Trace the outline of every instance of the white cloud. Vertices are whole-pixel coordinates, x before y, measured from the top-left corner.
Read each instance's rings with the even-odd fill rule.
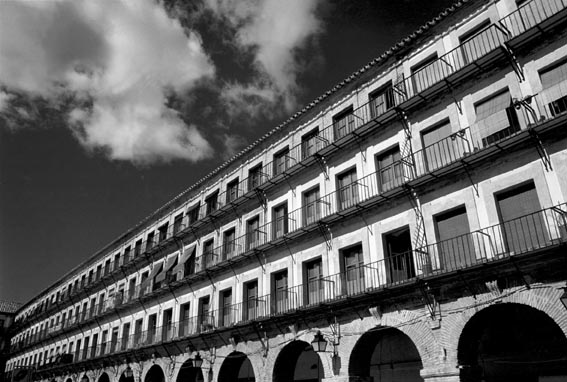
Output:
[[[225,18],[237,29],[236,41],[240,48],[247,50],[252,49],[255,55],[256,69],[261,73],[261,77],[248,86],[236,86],[232,84],[227,85],[223,98],[230,104],[241,104],[242,106],[249,101],[251,97],[238,97],[244,95],[250,95],[258,102],[274,102],[276,96],[282,100],[286,111],[291,112],[296,105],[296,95],[299,88],[297,81],[297,75],[302,69],[294,54],[298,48],[304,47],[311,37],[322,32],[321,21],[317,18],[316,11],[318,0],[250,0],[242,1],[220,0],[206,0],[206,4],[217,16]]]
[[[200,80],[214,76],[214,66],[203,49],[199,35],[191,31],[188,38],[178,21],[170,19],[160,5],[150,0],[140,1],[126,1],[106,0],[94,1],[10,1],[0,3],[0,83],[8,89],[53,100],[70,91],[91,106],[87,108],[76,107],[68,118],[79,141],[89,149],[103,149],[111,159],[140,162],[165,161],[173,159],[199,160],[211,155],[212,149],[196,127],[184,123],[176,112],[166,107],[167,91],[181,92],[189,90]],[[2,94],[0,105],[7,100]]]
[[[6,109],[7,109],[9,102],[13,97],[13,96],[0,90],[0,112],[1,112]]]

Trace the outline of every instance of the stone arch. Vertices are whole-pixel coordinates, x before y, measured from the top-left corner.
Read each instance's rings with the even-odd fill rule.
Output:
[[[255,382],[256,376],[251,360],[243,353],[235,351],[226,356],[220,368],[217,379],[218,382]]]
[[[423,364],[421,357],[415,344],[409,336],[400,330],[392,327],[378,327],[368,331],[361,336],[356,343],[350,355],[348,369],[349,376],[359,377],[363,379],[373,377],[377,380],[401,380],[414,382],[424,381],[420,374]]]
[[[321,381],[325,376],[324,368],[319,356],[312,348],[309,343],[299,340],[294,340],[283,347],[277,356],[273,368],[273,382],[290,382],[302,379],[307,379],[317,381]]]
[[[149,368],[145,374],[143,381],[144,382],[165,382],[165,375],[163,369],[159,365],[155,364]]]
[[[98,378],[97,382],[110,382],[110,378],[108,374],[106,372],[102,372],[100,376]]]
[[[204,377],[202,369],[194,366],[192,359],[188,359],[184,362],[183,362],[178,371],[175,381],[178,382],[204,382]]]
[[[135,382],[135,376],[134,378],[135,373],[134,368],[133,368],[129,365],[124,365],[119,368],[117,375],[119,375],[119,377],[118,382]],[[130,368],[131,375],[129,378],[127,375],[127,369]]]
[[[504,303],[492,305],[474,314],[464,327],[458,341],[458,357],[461,381],[465,382],[482,380],[488,382],[506,380],[511,380],[525,382],[537,382],[540,376],[567,376],[567,367],[565,363],[567,356],[567,339],[558,324],[545,312],[524,304],[512,303]]]

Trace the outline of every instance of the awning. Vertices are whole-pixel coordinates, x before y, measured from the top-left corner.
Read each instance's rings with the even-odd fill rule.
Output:
[[[178,256],[177,252],[176,254],[168,258],[163,269],[163,271],[156,276],[155,281],[156,283],[165,280],[167,272],[172,268],[177,261]]]
[[[140,290],[144,291],[149,284],[153,279],[161,270],[163,267],[163,263],[155,264],[151,272],[144,282],[141,283]]]
[[[178,272],[182,270],[184,270],[184,265],[187,260],[193,255],[195,254],[196,246],[197,245],[192,245],[186,249],[180,257],[178,264],[174,269],[173,272],[177,273]]]

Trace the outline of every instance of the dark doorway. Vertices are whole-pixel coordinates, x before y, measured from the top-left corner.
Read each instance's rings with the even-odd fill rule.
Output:
[[[319,356],[307,342],[301,341],[292,341],[283,348],[276,360],[273,373],[273,382],[320,382],[324,377],[324,370]]]
[[[240,352],[233,352],[226,357],[220,369],[218,377],[218,382],[255,382],[255,374],[251,363],[248,357],[244,354]]]
[[[466,325],[459,339],[458,353],[461,381],[466,382],[505,382],[509,381],[522,382],[538,382],[544,377],[558,376],[567,377],[567,340],[560,328],[551,318],[541,311],[525,305],[508,303],[491,306],[475,314]]]
[[[376,328],[362,335],[356,344],[351,354],[349,362],[349,375],[352,377],[359,377],[363,380],[367,380],[395,382],[401,381],[406,382],[422,382],[423,378],[420,375],[420,371],[423,367],[421,359],[416,347],[410,338],[398,329],[390,328]]]
[[[148,371],[145,377],[144,382],[165,382],[165,377],[163,372],[160,366],[156,365],[153,365]]]
[[[197,368],[193,366],[192,360],[187,360],[181,367],[177,377],[176,382],[203,382],[204,380],[201,368]]]
[[[405,227],[384,235],[384,245],[385,261],[387,273],[387,283],[398,283],[415,277],[415,269],[412,251],[411,238],[409,227]]]

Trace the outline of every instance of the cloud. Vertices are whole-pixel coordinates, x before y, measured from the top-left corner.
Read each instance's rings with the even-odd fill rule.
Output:
[[[232,111],[246,110],[246,104],[252,102],[253,106],[249,108],[254,114],[262,104],[283,105],[286,112],[291,112],[296,106],[296,96],[300,87],[297,82],[297,76],[303,69],[300,62],[296,59],[297,50],[305,47],[311,38],[322,32],[322,24],[316,13],[319,0],[293,0],[289,1],[273,0],[250,0],[242,1],[220,0],[206,0],[206,5],[215,15],[226,20],[237,30],[235,41],[242,52],[253,52],[255,68],[259,74],[250,84],[240,84],[228,83],[222,96],[223,100],[230,106]]]
[[[177,112],[166,106],[168,94],[187,92],[204,79],[215,77],[215,68],[205,51],[200,36],[194,31],[184,30],[179,22],[168,17],[160,5],[151,1],[49,1],[10,1],[1,3],[0,44],[0,83],[6,90],[0,94],[0,106],[5,106],[12,91],[59,102],[59,98],[73,96],[74,101],[69,108],[68,120],[77,139],[88,149],[101,149],[112,159],[145,163],[178,159],[195,161],[211,156],[212,148],[196,126],[185,122]]]
[[[7,109],[10,101],[13,97],[13,95],[3,92],[0,88],[0,112],[1,112]]]

